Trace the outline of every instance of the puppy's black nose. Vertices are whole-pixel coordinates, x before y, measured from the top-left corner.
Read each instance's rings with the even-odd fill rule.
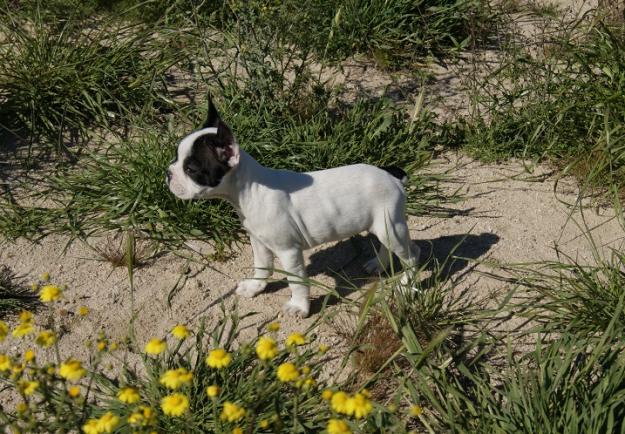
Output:
[[[169,185],[172,175],[171,170],[169,169],[167,169],[166,174],[166,184]]]

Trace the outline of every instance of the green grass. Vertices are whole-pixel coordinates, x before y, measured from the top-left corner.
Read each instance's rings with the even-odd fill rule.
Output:
[[[0,126],[14,132],[28,148],[29,155],[37,151],[44,153],[51,149],[65,153],[76,154],[76,145],[84,144],[95,128],[127,128],[126,116],[150,107],[152,111],[170,107],[164,75],[179,59],[172,40],[165,28],[157,38],[149,28],[106,19],[94,18],[61,21],[52,25],[37,11],[28,16],[13,12],[8,6],[1,10],[0,31],[5,37],[0,45]]]
[[[611,25],[600,22],[588,27],[582,24],[575,38],[563,31],[545,43],[543,56],[530,54],[531,47],[519,47],[489,79],[488,92],[479,89],[476,98],[479,109],[468,123],[466,130],[467,147],[473,155],[489,160],[516,157],[539,159],[555,162],[564,173],[576,175],[587,188],[611,186],[624,187],[625,171],[625,104],[625,28],[623,24]]]
[[[0,265],[0,318],[8,314],[16,313],[18,310],[27,308],[37,304],[38,299],[37,294],[25,285],[22,279],[17,276],[7,265]]]

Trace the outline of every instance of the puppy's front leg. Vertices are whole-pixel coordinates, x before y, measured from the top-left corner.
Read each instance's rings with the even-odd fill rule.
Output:
[[[308,285],[303,281],[307,278],[302,250],[296,249],[280,252],[276,252],[285,271],[289,274],[288,279],[291,292],[291,300],[284,305],[284,311],[289,314],[298,315],[304,317],[308,316],[310,307],[309,294],[310,290]]]
[[[263,291],[267,285],[266,279],[271,276],[272,273],[271,268],[273,267],[274,255],[265,245],[252,236],[250,237],[254,258],[254,264],[255,270],[253,279],[245,279],[240,282],[236,289],[236,293],[241,296],[249,298],[253,297]]]

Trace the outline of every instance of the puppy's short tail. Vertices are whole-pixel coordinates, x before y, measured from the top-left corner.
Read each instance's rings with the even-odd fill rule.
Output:
[[[402,169],[396,166],[385,166],[379,168],[386,171],[394,177],[400,180],[400,182],[404,185],[407,183],[408,179],[407,173]]]

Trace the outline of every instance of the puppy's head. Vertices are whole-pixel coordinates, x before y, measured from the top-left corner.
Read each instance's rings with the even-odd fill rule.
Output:
[[[230,129],[220,118],[218,113],[209,96],[208,111],[207,119],[201,129],[195,131],[184,138],[178,146],[176,157],[167,170],[166,183],[173,194],[182,199],[192,199],[206,197],[210,197],[212,191],[220,185],[224,177],[238,165],[240,156],[238,145]]]

